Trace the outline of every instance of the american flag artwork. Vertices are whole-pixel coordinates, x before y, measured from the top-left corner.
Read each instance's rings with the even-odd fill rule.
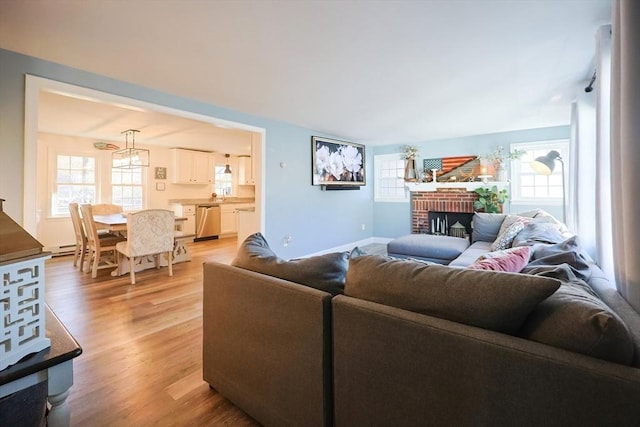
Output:
[[[427,170],[437,169],[438,171],[437,175],[442,175],[447,174],[458,168],[463,166],[472,161],[476,159],[476,156],[458,156],[456,157],[447,157],[439,158],[423,159],[423,166],[426,171]]]

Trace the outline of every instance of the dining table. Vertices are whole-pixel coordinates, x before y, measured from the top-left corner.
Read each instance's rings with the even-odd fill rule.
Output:
[[[99,230],[106,230],[111,233],[120,234],[126,237],[127,223],[127,213],[116,213],[118,214],[100,215],[93,215],[93,219],[96,225]],[[176,230],[174,239],[173,264],[191,260],[188,249],[186,245],[186,240],[191,240],[194,236],[184,235],[181,230]],[[155,268],[155,263],[152,256],[147,257],[142,257],[136,261],[135,271],[137,272],[150,268]],[[119,270],[121,275],[129,273],[130,267],[127,257],[122,257],[122,264],[119,269],[114,270],[110,275],[117,276]],[[184,217],[175,217],[176,228],[181,228],[182,224],[189,219]],[[160,259],[160,265],[166,265],[166,260],[162,256]]]

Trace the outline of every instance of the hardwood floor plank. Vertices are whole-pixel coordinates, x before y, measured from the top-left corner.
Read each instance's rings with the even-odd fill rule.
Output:
[[[82,346],[83,354],[74,360],[74,382],[68,399],[73,426],[255,426],[259,424],[202,381],[202,263],[209,260],[230,263],[236,252],[236,240],[231,238],[187,244],[193,260],[174,265],[174,275],[169,277],[165,268],[148,270],[136,274],[136,285],[130,285],[129,276],[111,277],[108,269],[99,271],[96,280],[74,268],[71,256],[53,258],[46,263],[46,301]]]

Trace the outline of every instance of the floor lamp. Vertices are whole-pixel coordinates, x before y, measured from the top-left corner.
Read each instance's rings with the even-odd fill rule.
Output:
[[[564,175],[564,162],[558,151],[553,150],[543,156],[537,157],[530,165],[533,170],[539,174],[548,176],[553,172],[555,165],[555,160],[559,161],[561,165],[563,206],[563,223],[566,223],[566,197]]]

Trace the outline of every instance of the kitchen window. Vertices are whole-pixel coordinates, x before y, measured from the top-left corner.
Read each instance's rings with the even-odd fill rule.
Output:
[[[216,165],[215,168],[215,192],[219,197],[226,196],[232,196],[233,180],[233,175],[224,173],[225,169],[225,165]]]

